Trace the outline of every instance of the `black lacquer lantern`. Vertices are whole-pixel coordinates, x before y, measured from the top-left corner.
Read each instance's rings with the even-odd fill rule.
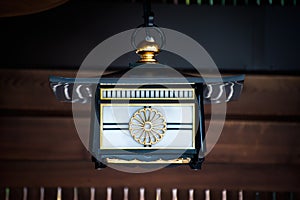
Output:
[[[223,77],[223,82],[216,82],[216,79],[210,78],[205,81],[200,77],[185,76],[187,82],[180,82],[181,78],[176,76],[170,77],[170,73],[166,78],[163,74],[166,69],[162,66],[153,68],[146,66],[140,68],[145,75],[137,77],[122,77],[126,82],[119,85],[119,79],[122,74],[115,74],[112,76],[105,76],[100,79],[94,78],[79,79],[75,85],[75,79],[58,77],[50,77],[50,84],[58,100],[68,102],[87,103],[87,101],[95,101],[95,105],[93,108],[90,142],[90,150],[94,156],[97,168],[110,164],[188,164],[195,169],[199,169],[204,158],[205,151],[204,106],[205,103],[224,103],[238,98],[242,90],[244,75]],[[72,91],[80,91],[80,95],[73,94]],[[95,91],[93,95],[88,95],[88,91]],[[223,95],[227,97],[224,99],[217,99]],[[85,94],[84,99],[81,97]]]
[[[121,71],[97,78],[67,78],[50,76],[50,85],[57,99],[64,102],[81,103],[87,103],[92,102],[92,109],[89,151],[92,153],[96,168],[103,168],[108,165],[144,166],[163,165],[188,165],[193,169],[200,169],[206,152],[205,142],[204,113],[204,104],[225,103],[236,99],[241,95],[244,79],[244,75],[223,77],[221,82],[219,78],[203,78],[199,75],[194,75],[175,72],[168,67],[157,62],[154,56],[160,52],[160,47],[152,37],[148,35],[144,40],[136,46],[136,53],[140,55],[140,60],[133,65]],[[145,8],[145,27],[153,26],[153,17],[148,6]]]

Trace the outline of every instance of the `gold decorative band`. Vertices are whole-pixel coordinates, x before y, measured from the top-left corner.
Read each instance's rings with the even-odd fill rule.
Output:
[[[107,100],[115,99],[126,100],[134,99],[139,100],[139,99],[164,100],[168,100],[172,99],[177,100],[181,100],[179,99],[186,100],[184,99],[190,100],[195,98],[195,92],[193,88],[101,88],[100,91],[100,99]]]
[[[135,159],[131,160],[127,160],[114,158],[106,158],[106,162],[109,164],[187,164],[192,160],[189,158],[180,158],[176,159],[166,160],[161,159],[153,161],[143,161]]]

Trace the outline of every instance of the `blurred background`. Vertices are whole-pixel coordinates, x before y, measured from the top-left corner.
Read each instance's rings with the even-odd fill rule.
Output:
[[[73,123],[71,104],[57,102],[49,86],[48,77],[54,75],[74,77],[83,60],[94,47],[109,37],[120,32],[134,28],[143,23],[142,1],[118,0],[111,1],[91,0],[45,0],[40,2],[32,0],[20,1],[0,0],[0,7],[0,155],[0,199],[4,199],[9,187],[10,199],[21,199],[24,195],[24,187],[28,189],[28,199],[39,199],[41,186],[45,188],[45,199],[57,199],[57,188],[61,186],[63,199],[74,199],[74,187],[78,188],[79,199],[90,199],[90,187],[96,188],[96,199],[106,199],[106,187],[113,187],[113,199],[123,199],[123,187],[129,187],[129,199],[139,199],[139,188],[144,187],[146,191],[146,199],[155,199],[155,188],[162,188],[162,199],[171,199],[171,188],[178,188],[178,199],[188,199],[188,189],[195,189],[195,199],[205,199],[205,190],[210,190],[211,199],[221,199],[222,191],[227,190],[227,199],[238,199],[238,191],[243,190],[244,199],[300,199],[300,58],[300,2],[296,0],[193,0],[188,1],[158,0],[151,2],[156,25],[182,32],[199,42],[212,57],[223,75],[246,73],[244,89],[240,99],[227,105],[227,118],[221,137],[212,152],[207,157],[201,171],[193,171],[185,166],[174,168],[168,168],[145,174],[127,174],[107,168],[101,171],[95,170],[89,154],[80,141]],[[179,70],[192,70],[191,66],[184,60],[177,61],[172,53],[162,52],[158,57],[159,62],[173,67]],[[131,52],[121,57],[111,64],[112,68],[121,69],[138,60],[138,56]],[[207,106],[205,112],[209,123],[210,110]]]

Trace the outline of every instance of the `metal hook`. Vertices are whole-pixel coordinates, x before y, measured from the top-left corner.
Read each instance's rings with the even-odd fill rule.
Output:
[[[144,26],[146,27],[150,27],[154,26],[154,14],[151,10],[151,1],[149,0],[144,0],[143,6],[144,14]]]

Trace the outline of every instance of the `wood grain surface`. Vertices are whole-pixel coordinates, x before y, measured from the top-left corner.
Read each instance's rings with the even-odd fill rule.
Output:
[[[0,74],[0,89],[2,93],[0,97],[0,199],[2,199],[5,187],[11,187],[12,194],[11,199],[18,199],[22,193],[22,187],[28,187],[30,199],[36,199],[39,193],[38,189],[42,186],[46,188],[47,199],[55,198],[57,186],[63,187],[64,199],[73,199],[73,187],[79,187],[81,198],[86,199],[89,195],[89,187],[96,187],[96,195],[100,199],[104,199],[106,187],[112,186],[115,192],[112,199],[122,199],[122,187],[130,187],[130,199],[138,199],[139,187],[145,187],[147,200],[155,197],[155,188],[159,187],[163,188],[163,196],[167,199],[171,199],[171,188],[179,188],[179,199],[186,199],[188,189],[194,188],[197,199],[204,199],[204,189],[211,189],[212,199],[220,199],[222,190],[227,188],[230,199],[237,199],[237,193],[240,189],[244,190],[245,199],[255,199],[258,191],[261,199],[272,199],[273,192],[277,192],[277,199],[289,199],[292,191],[295,199],[299,198],[300,182],[300,103],[300,78],[296,76],[262,75],[246,75],[245,85],[241,98],[237,101],[228,103],[226,121],[221,135],[217,143],[207,156],[201,171],[194,171],[185,166],[174,168],[168,168],[145,174],[128,174],[109,168],[99,171],[95,170],[89,153],[83,144],[88,144],[89,124],[89,105],[80,107],[78,111],[83,114],[79,121],[83,133],[78,135],[72,117],[72,104],[57,102],[49,86],[48,77],[52,75],[75,77],[76,71],[44,70],[17,70],[1,69]],[[218,120],[210,121],[210,106],[205,106],[206,119],[206,129],[210,123],[215,124],[222,123]]]

